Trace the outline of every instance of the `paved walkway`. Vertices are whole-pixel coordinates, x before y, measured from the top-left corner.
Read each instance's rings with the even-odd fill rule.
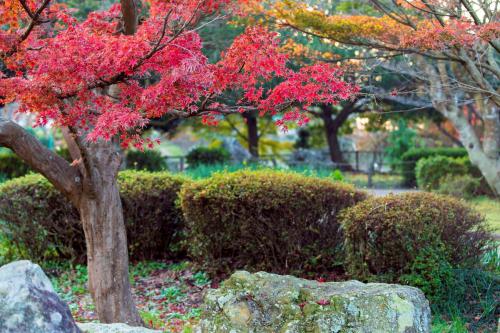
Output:
[[[398,194],[415,192],[419,192],[419,190],[415,189],[366,189],[366,191],[375,196],[384,196],[391,193],[394,194]]]

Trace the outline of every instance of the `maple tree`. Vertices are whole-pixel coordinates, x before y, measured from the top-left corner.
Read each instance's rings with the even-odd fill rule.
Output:
[[[407,0],[388,2],[381,0],[371,0],[371,15],[356,14],[339,14],[328,9],[326,3],[315,1],[301,2],[290,0],[271,2],[265,11],[278,25],[346,47],[362,49],[368,58],[387,59],[382,65],[391,71],[412,77],[422,87],[413,95],[419,100],[423,95],[431,100],[433,107],[452,123],[460,136],[460,141],[467,150],[472,163],[478,167],[493,191],[500,195],[500,101],[499,88],[500,76],[499,53],[500,23],[498,14],[488,1],[473,3],[468,0],[453,1],[445,0]],[[475,116],[480,117],[483,127],[478,128],[468,121],[471,104]],[[358,60],[364,57],[351,57]]]
[[[305,123],[308,117],[302,111],[314,103],[336,103],[357,93],[357,87],[342,81],[340,69],[329,64],[319,63],[307,66],[296,72],[287,67],[288,56],[280,51],[279,35],[259,26],[248,27],[221,56],[220,61],[211,65],[203,53],[203,43],[197,31],[211,16],[214,20],[223,13],[238,12],[238,2],[227,0],[153,0],[143,3],[132,0],[123,0],[104,11],[92,11],[84,21],[79,21],[64,3],[53,3],[49,0],[2,0],[0,4],[1,23],[5,28],[0,33],[0,56],[7,69],[0,76],[0,103],[17,103],[20,112],[34,114],[40,127],[48,124],[61,128],[73,160],[71,164],[43,146],[38,140],[12,121],[0,118],[0,145],[11,149],[34,169],[42,174],[76,206],[80,214],[86,240],[90,290],[101,322],[126,322],[135,326],[142,323],[133,301],[128,278],[128,257],[122,209],[116,180],[121,161],[118,145],[125,147],[132,145],[141,148],[154,145],[151,140],[142,138],[141,131],[152,119],[168,114],[178,117],[200,116],[206,125],[213,125],[221,115],[254,110],[261,115],[283,113],[277,125],[285,129],[289,121]],[[216,98],[230,90],[241,90],[244,96],[235,106],[224,105]],[[281,82],[271,89],[264,88],[264,82],[276,78]]]

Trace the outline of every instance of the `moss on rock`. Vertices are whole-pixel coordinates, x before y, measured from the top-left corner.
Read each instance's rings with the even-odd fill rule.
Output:
[[[243,271],[237,271],[218,289],[209,291],[205,299],[204,311],[197,332],[204,333],[218,332],[223,333],[257,332],[262,333],[300,333],[304,332],[319,333],[358,333],[363,332],[378,333],[422,333],[430,331],[430,313],[429,304],[422,292],[416,288],[392,284],[371,283],[367,284],[356,281],[320,283],[289,276],[278,275],[261,272],[253,274]]]

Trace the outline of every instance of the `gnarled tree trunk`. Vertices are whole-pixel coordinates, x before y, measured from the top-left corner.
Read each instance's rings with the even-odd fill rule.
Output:
[[[83,193],[78,207],[86,239],[89,283],[89,289],[93,298],[100,321],[105,323],[122,322],[134,325],[141,325],[142,323],[132,298],[131,289],[128,277],[128,259],[127,242],[121,203],[117,186],[116,179],[110,178],[101,180],[93,193]]]

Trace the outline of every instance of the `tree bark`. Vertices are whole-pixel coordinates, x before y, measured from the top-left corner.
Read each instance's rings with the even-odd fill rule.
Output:
[[[451,85],[444,62],[438,62],[435,68],[428,63],[425,68],[431,78],[430,91],[435,108],[450,120],[460,135],[460,140],[467,151],[472,164],[476,166],[481,172],[485,180],[496,195],[500,195],[500,113],[497,105],[492,102],[490,108],[481,110],[481,115],[484,121],[484,127],[483,140],[482,143],[473,126],[465,116],[458,101],[460,100],[457,92],[450,89]]]
[[[253,112],[243,114],[246,120],[247,131],[248,145],[248,149],[253,158],[259,158],[259,143],[258,122],[257,115]]]
[[[114,149],[113,142],[101,142],[97,144],[83,144],[84,140],[65,131],[65,137],[71,149],[73,158],[82,159],[78,165],[72,166],[65,160],[41,144],[40,141],[14,122],[0,118],[0,145],[11,149],[32,168],[42,174],[78,208],[86,238],[89,278],[89,288],[95,304],[99,320],[104,323],[123,322],[133,325],[142,325],[142,321],[134,304],[128,277],[128,254],[126,233],[117,182],[117,175],[120,165],[120,155]]]
[[[135,326],[143,325],[133,301],[128,275],[128,261],[127,242],[121,203],[115,179],[104,179],[94,194],[83,194],[79,208],[87,245],[87,252],[89,288],[96,307],[96,311],[101,322],[106,323],[122,322]]]
[[[90,179],[85,184],[78,207],[82,221],[87,247],[87,255],[89,279],[89,288],[96,307],[99,320],[104,323],[122,322],[135,326],[141,326],[143,323],[135,306],[129,281],[129,268],[127,241],[121,201],[117,181],[117,176],[121,163],[121,154],[115,150],[114,144],[110,142],[87,143],[80,148],[86,152],[82,155],[88,159],[82,162],[86,164]]]
[[[498,142],[498,140],[490,140],[493,142],[488,142],[484,141],[482,145],[474,130],[473,126],[469,123],[465,117],[459,113],[449,112],[447,116],[460,134],[460,139],[467,151],[472,164],[478,167],[487,183],[496,195],[500,195],[500,156],[499,158],[500,146],[497,142],[496,149],[492,147],[494,141]],[[500,125],[498,120],[496,120],[496,125],[488,125],[485,118],[485,130],[490,126],[494,129],[492,130],[498,134],[498,129]],[[497,118],[498,116],[498,109],[497,111]],[[491,121],[495,121],[493,118]],[[485,134],[485,136],[490,134]]]

